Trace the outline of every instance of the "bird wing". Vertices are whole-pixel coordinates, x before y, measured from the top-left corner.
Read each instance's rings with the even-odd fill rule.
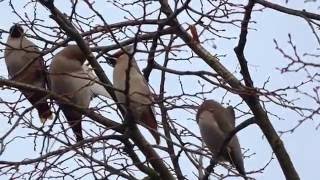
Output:
[[[150,128],[149,130],[152,135],[155,139],[157,144],[161,143],[160,142],[160,138],[159,134],[154,131],[157,131],[157,123],[154,112],[154,108],[152,105],[154,102],[151,92],[148,86],[148,84],[137,65],[135,64],[131,67],[130,74],[130,85],[131,83],[130,92],[130,98],[133,103],[129,106],[136,106],[131,109],[133,109],[142,110],[141,119],[139,120]]]
[[[228,150],[229,158],[230,163],[234,165],[238,172],[244,176],[246,176],[244,167],[243,158],[241,151],[241,148],[238,139],[236,135],[234,135],[230,142],[228,146]],[[227,117],[226,119],[232,127],[234,130],[235,124],[235,114],[234,109],[232,106],[228,106],[225,110],[225,117]]]
[[[93,84],[90,86],[90,90],[93,94],[97,96],[98,95],[100,95],[111,99],[111,96],[104,87],[100,84],[95,81],[99,81],[100,83],[99,79],[93,72],[89,67],[89,66],[84,63],[82,67],[84,71],[85,72],[86,72],[89,78],[93,80],[91,83]]]
[[[226,134],[227,134],[233,130],[234,128],[232,121],[232,120],[229,119],[233,117],[227,112],[225,108],[222,109],[221,108],[219,113],[213,113],[212,115],[213,117],[216,121],[220,129]]]
[[[38,87],[45,88],[45,84],[47,83],[47,79],[45,69],[44,61],[37,46],[34,43],[23,37],[22,38],[8,39],[8,44],[17,49],[6,48],[6,62],[9,74],[11,79],[29,84]],[[49,104],[47,102],[47,97],[46,93],[37,93],[21,89],[20,90],[32,105],[37,109],[41,122],[44,123],[46,119],[52,119],[52,114]]]
[[[218,151],[219,151],[222,144],[225,138],[225,134],[223,130],[222,130],[217,122],[217,120],[212,112],[208,110],[203,110],[205,111],[200,112],[198,118],[198,123],[200,130],[201,135],[203,139],[203,140],[210,150],[214,155],[217,155]]]
[[[130,73],[130,78],[131,84],[134,86],[130,87],[130,94],[140,93],[140,96],[144,95],[146,97],[138,100],[140,101],[144,101],[140,103],[147,103],[149,104],[153,102],[154,101],[152,96],[151,96],[152,94],[147,82],[142,74],[140,70],[137,66],[132,66],[132,69]],[[132,99],[134,102],[136,96],[133,96]]]
[[[230,118],[228,118],[229,122],[231,123],[234,128],[235,126],[235,115],[234,108],[231,106],[229,106],[226,108],[226,112],[229,114]]]
[[[22,39],[23,47],[21,48],[25,49],[21,58],[25,64],[25,66],[30,66],[28,67],[24,67],[21,69],[25,68],[22,74],[23,77],[24,75],[25,82],[31,83],[33,85],[40,87],[45,88],[46,80],[47,80],[45,72],[45,67],[44,60],[37,46],[32,42],[25,38]],[[31,63],[32,61],[32,64],[28,64]]]
[[[160,137],[157,131],[157,122],[153,111],[151,107],[148,107],[148,109],[142,113],[142,117],[141,121],[147,126],[150,128],[149,131],[155,139],[157,144],[160,144]]]
[[[237,136],[234,136],[230,143],[229,144],[229,159],[230,163],[234,165],[237,170],[241,175],[246,176],[245,170],[244,167],[243,157],[242,155],[240,145]]]
[[[34,73],[35,77],[34,76],[35,80],[36,80],[34,85],[41,86],[43,89],[47,85],[48,88],[50,88],[48,77],[48,75],[46,72],[46,67],[44,61],[44,60],[37,47],[33,46],[35,47],[31,47],[32,51],[36,51],[33,53],[27,53],[25,54],[25,58],[29,60],[26,62],[30,62],[32,61],[34,62],[30,67]]]

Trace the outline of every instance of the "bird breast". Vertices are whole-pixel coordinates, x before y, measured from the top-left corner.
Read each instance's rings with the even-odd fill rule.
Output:
[[[34,58],[37,58],[40,54],[37,53],[38,51],[33,43],[24,38],[9,38],[8,43],[7,41],[8,46],[5,50],[5,61],[9,71],[9,73],[11,76],[19,72],[25,65],[34,60]]]
[[[136,68],[132,66],[130,70],[129,77],[129,93],[130,107],[134,114],[136,113],[140,113],[140,114],[148,108],[152,102],[152,99],[150,91],[148,86],[143,78],[144,78],[137,70]],[[125,91],[127,78],[126,77],[126,69],[121,66],[116,66],[114,70],[113,78],[114,86],[117,90],[118,89],[122,91]],[[119,103],[125,104],[126,98],[124,92],[116,91],[115,93],[117,97]]]
[[[51,87],[54,92],[67,97],[73,102],[78,105],[86,107],[89,106],[91,95],[90,88],[90,82],[88,74],[83,71],[80,61],[63,58],[57,56],[53,61],[50,66],[50,73]]]
[[[199,119],[199,126],[201,135],[203,139],[203,140],[208,147],[210,151],[214,154],[216,154],[219,150],[222,145],[223,141],[224,141],[225,135],[217,123],[212,113],[208,111],[204,111],[200,114]]]
[[[12,50],[8,50],[7,52],[10,51],[5,58],[5,61],[7,66],[9,70],[9,74],[12,75],[16,74],[20,70],[28,63],[23,56],[25,56],[26,53],[22,51],[17,51],[13,53],[13,51]]]

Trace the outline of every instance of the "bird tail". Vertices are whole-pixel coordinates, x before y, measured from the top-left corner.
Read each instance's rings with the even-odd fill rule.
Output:
[[[245,170],[243,161],[241,152],[237,152],[234,150],[232,150],[228,152],[229,156],[229,162],[236,168],[239,173],[240,174],[241,174],[244,179],[247,180],[247,178]]]
[[[42,93],[36,93],[32,92],[32,93],[23,91],[23,93],[33,106],[37,109],[41,122],[44,123],[48,119],[52,119],[52,113],[50,109],[50,107],[47,101],[46,95]]]
[[[49,106],[48,105],[48,104],[43,105],[45,106],[45,105],[47,106],[45,111],[42,112],[39,110],[40,108],[37,109],[38,111],[41,122],[41,123],[45,123],[47,119],[51,120],[53,119],[53,115],[51,111]]]
[[[160,137],[158,133],[153,131],[149,130],[152,135],[156,141],[156,142],[159,146],[160,142]],[[155,128],[155,130],[156,130],[156,129]]]
[[[63,112],[67,120],[69,125],[74,133],[76,137],[77,142],[84,140],[82,132],[82,114],[74,110],[69,106],[64,104],[59,104],[59,105]]]
[[[155,118],[154,114],[150,106],[147,111],[145,111],[142,115],[142,121],[149,129],[150,127],[149,131],[156,141],[157,144],[160,144],[160,136],[157,131],[157,122]]]

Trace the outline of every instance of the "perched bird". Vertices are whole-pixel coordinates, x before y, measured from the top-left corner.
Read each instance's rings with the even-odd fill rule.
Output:
[[[47,82],[48,84],[47,78],[46,69],[43,58],[37,46],[32,42],[25,37],[23,29],[20,25],[16,24],[10,28],[9,36],[7,41],[7,45],[5,49],[5,60],[9,76],[10,79],[16,81],[32,85],[41,88],[46,88]],[[45,93],[34,92],[26,90],[20,89],[22,93],[37,110],[41,121],[43,123],[48,119],[52,119],[52,113]]]
[[[206,100],[199,106],[196,118],[196,120],[199,126],[201,135],[205,143],[208,147],[211,152],[215,155],[219,152],[222,145],[224,141],[227,136],[235,127],[235,116],[233,108],[230,105],[228,108],[224,108],[221,104],[213,100]],[[220,157],[216,157],[218,161],[227,161],[231,163],[243,177],[246,177],[244,166],[243,159],[238,139],[236,135],[234,135],[227,147],[225,152],[222,153]]]
[[[134,119],[139,122],[147,126],[150,132],[155,139],[157,144],[161,143],[160,142],[160,136],[157,132],[157,123],[154,112],[154,108],[152,105],[154,101],[152,94],[145,79],[140,70],[133,56],[129,56],[134,52],[134,46],[127,46],[115,53],[113,57],[117,58],[114,63],[113,79],[113,83],[115,90],[116,88],[115,94],[118,101],[120,103],[125,107],[125,105],[129,105],[128,107]],[[128,84],[128,97],[127,99],[125,92],[126,88],[126,84]],[[130,69],[128,78],[127,75],[128,68]],[[128,99],[129,103],[125,101]]]
[[[102,85],[98,84],[99,80],[90,70],[85,64],[86,59],[85,55],[80,48],[76,45],[69,45],[55,55],[50,65],[49,71],[50,75],[51,89],[56,93],[64,96],[70,99],[71,102],[75,104],[84,108],[88,108],[91,100],[94,96],[101,95],[110,98],[112,98]],[[68,122],[76,136],[77,142],[83,140],[81,120],[82,118],[82,114],[78,112],[71,107],[66,105],[62,102],[57,101],[64,114]]]

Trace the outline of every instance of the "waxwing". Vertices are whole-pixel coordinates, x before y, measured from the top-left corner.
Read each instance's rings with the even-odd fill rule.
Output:
[[[49,69],[51,84],[51,89],[56,93],[64,96],[68,98],[73,103],[84,108],[88,108],[91,100],[94,96],[101,95],[106,97],[111,98],[109,94],[102,85],[98,84],[99,80],[92,72],[86,64],[84,63],[86,59],[85,55],[77,45],[69,45],[61,51],[55,55],[50,66],[50,71]],[[77,142],[83,140],[81,120],[83,115],[72,108],[58,101],[58,103],[64,114],[68,122],[76,136]]]
[[[117,52],[112,56],[116,58],[115,63],[113,74],[113,83],[115,90],[116,88],[115,94],[117,99],[119,103],[126,107],[126,102],[129,105],[130,111],[137,122],[144,124],[148,127],[150,132],[155,139],[157,144],[161,143],[160,142],[160,136],[157,132],[157,122],[155,117],[153,103],[154,105],[154,100],[151,92],[146,81],[139,68],[133,56],[129,56],[134,52],[134,46],[128,46]],[[128,98],[129,102],[126,101],[126,95],[124,91],[126,90],[126,83],[129,79]],[[129,74],[129,78],[127,78],[127,69],[130,68]],[[130,61],[130,66],[128,65]]]
[[[222,145],[224,141],[227,136],[235,127],[235,114],[233,109],[230,105],[228,108],[224,108],[221,104],[213,100],[206,100],[199,106],[196,118],[196,120],[199,126],[201,135],[203,140],[211,152],[215,155],[219,152]],[[237,170],[240,174],[246,177],[245,169],[244,168],[243,157],[241,151],[240,145],[238,139],[236,135],[234,135],[227,147],[225,152],[222,153],[220,157],[215,157],[219,161],[227,161],[231,163]]]
[[[23,29],[20,25],[16,24],[10,28],[9,36],[7,41],[7,45],[5,49],[5,60],[9,76],[10,79],[19,82],[24,83],[45,89],[48,84],[48,80],[46,72],[46,69],[43,58],[37,46],[32,42],[25,37]],[[41,121],[43,123],[48,119],[52,119],[52,113],[45,93],[34,92],[26,90],[20,89],[22,93],[28,100],[37,110]]]

